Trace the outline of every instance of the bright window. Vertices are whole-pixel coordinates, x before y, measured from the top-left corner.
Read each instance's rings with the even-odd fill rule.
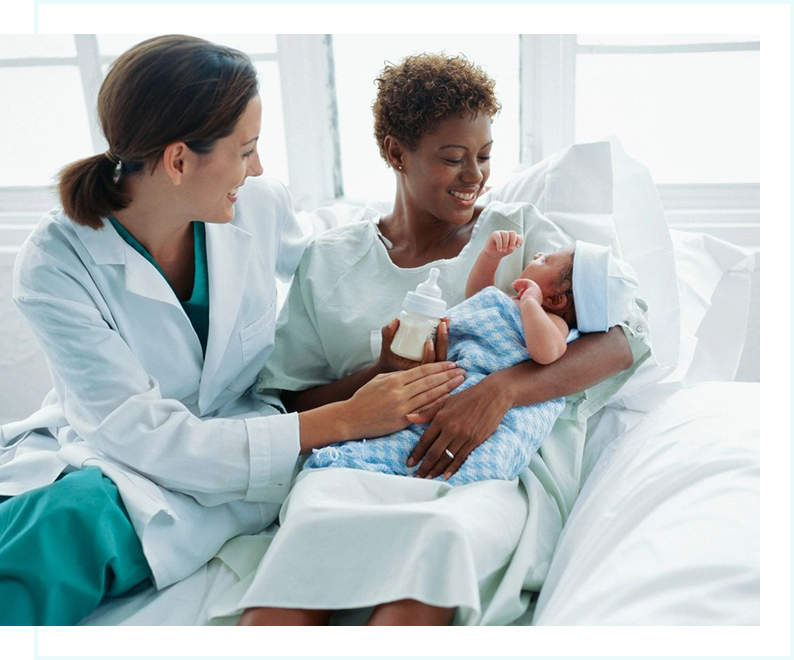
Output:
[[[648,166],[656,182],[662,184],[754,183],[760,181],[760,90],[759,86],[760,52],[746,47],[753,43],[753,35],[695,35],[667,37],[663,35],[578,35],[576,67],[576,142],[596,140],[612,134],[617,135],[628,153]],[[721,48],[726,43],[741,44],[733,50],[709,50],[714,46]],[[688,50],[693,44],[701,45],[699,49]]]
[[[0,160],[0,186],[46,186],[52,184],[59,169],[69,162],[93,154],[88,117],[85,107],[79,70],[77,66],[40,66],[0,68],[0,89],[4,90],[3,101],[0,105],[0,140],[3,156]]]
[[[38,35],[34,37],[30,35],[2,35],[0,42],[0,59],[15,59],[37,57],[76,57],[76,52],[74,38],[70,35]]]
[[[3,158],[0,162],[0,187],[39,187],[51,185],[61,167],[72,161],[98,153],[101,137],[92,141],[91,124],[94,107],[89,108],[83,81],[104,76],[113,59],[135,44],[154,35],[98,35],[83,58],[79,59],[74,35],[5,35],[0,41],[0,89],[4,90],[4,103],[0,104],[0,143],[3,147]],[[281,88],[275,35],[195,35],[242,50],[251,56],[259,73],[263,107],[263,122],[259,148],[265,173],[288,184],[287,155],[283,117]],[[89,103],[96,104],[94,95]]]

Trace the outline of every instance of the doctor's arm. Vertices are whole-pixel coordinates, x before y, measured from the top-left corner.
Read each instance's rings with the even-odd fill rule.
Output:
[[[71,285],[64,275],[38,272],[38,279],[57,277],[67,281],[40,283],[40,289],[59,291],[59,298],[27,293],[15,297],[17,306],[29,321],[45,353],[67,420],[74,431],[87,445],[114,462],[134,469],[162,487],[190,495],[206,506],[238,500],[280,502],[285,498],[299,451],[298,417],[279,415],[241,419],[199,419],[179,400],[164,396],[157,381],[151,377],[117,330],[107,322],[87,292],[77,284]]]
[[[350,401],[301,415],[278,415],[240,419],[196,417],[181,401],[164,396],[157,381],[151,378],[118,331],[109,325],[85,289],[61,273],[39,272],[40,289],[60,291],[60,297],[26,293],[14,296],[17,304],[30,323],[46,355],[69,424],[82,440],[112,461],[133,469],[164,488],[188,494],[208,507],[236,500],[280,502],[286,497],[299,454],[341,439],[393,432],[408,425],[406,414],[427,405],[455,388],[454,371],[447,364],[427,365],[422,371],[397,379],[381,378]],[[52,277],[59,281],[40,281]]]

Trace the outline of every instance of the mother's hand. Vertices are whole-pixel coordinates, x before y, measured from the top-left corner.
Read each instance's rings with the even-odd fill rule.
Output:
[[[494,379],[485,378],[479,383],[448,398],[420,439],[408,459],[408,467],[423,461],[414,476],[434,478],[442,474],[448,479],[457,471],[472,451],[492,435],[512,405],[512,401],[504,389],[494,386]],[[448,450],[454,458],[446,454]]]
[[[422,362],[413,361],[394,354],[391,350],[391,345],[399,327],[400,320],[395,318],[387,325],[383,327],[381,333],[382,337],[381,352],[377,364],[378,373],[386,373],[411,369],[423,364],[427,364],[435,362],[443,362],[447,360],[449,319],[445,317],[439,323],[436,330],[435,342],[429,338],[425,344]]]

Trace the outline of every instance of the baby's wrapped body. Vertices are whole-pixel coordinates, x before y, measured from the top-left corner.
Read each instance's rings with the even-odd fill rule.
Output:
[[[450,325],[448,357],[466,371],[466,379],[452,394],[473,386],[488,375],[532,358],[526,348],[519,308],[511,298],[495,287],[488,287],[449,310]],[[448,481],[452,486],[490,479],[512,480],[529,464],[530,460],[550,431],[565,405],[563,397],[538,404],[510,409],[492,436],[474,450],[460,468]],[[334,444],[313,452],[305,463],[304,468],[348,467],[390,474],[411,476],[419,467],[408,468],[405,462],[428,425],[412,425],[403,430],[380,438]],[[572,329],[566,341],[578,338],[578,332]]]

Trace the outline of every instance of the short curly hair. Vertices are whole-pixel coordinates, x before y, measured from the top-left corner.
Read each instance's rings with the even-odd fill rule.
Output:
[[[422,53],[407,57],[398,64],[387,63],[376,79],[378,91],[373,107],[374,122],[374,133],[382,157],[388,162],[384,146],[385,136],[391,135],[403,141],[411,151],[416,149],[420,140],[431,131],[437,122],[451,116],[467,116],[475,117],[481,114],[493,117],[502,109],[494,93],[495,82],[486,72],[463,56],[448,56],[443,53]]]

